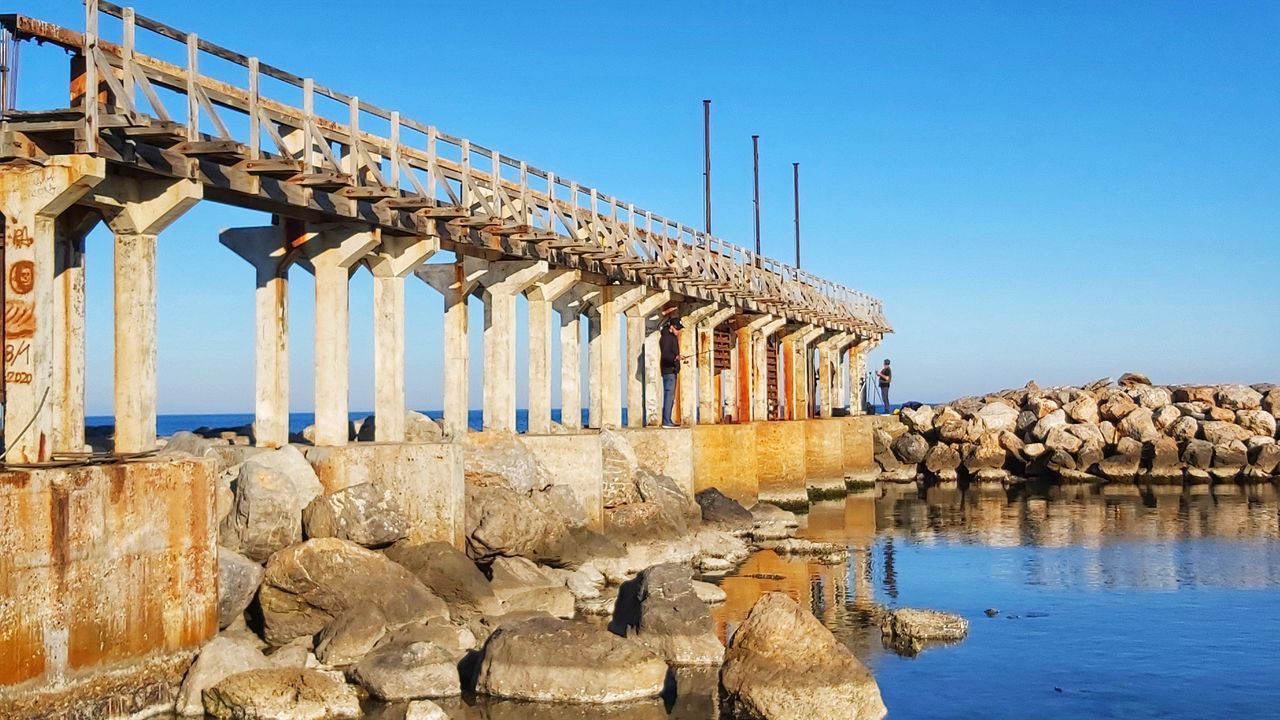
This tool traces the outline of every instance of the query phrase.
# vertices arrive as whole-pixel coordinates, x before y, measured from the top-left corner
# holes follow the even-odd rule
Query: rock
[[[414,411],[405,411],[405,442],[416,443],[434,443],[443,441],[443,430],[438,424],[425,415]],[[361,422],[357,440],[364,442],[371,442],[375,440],[376,434],[376,416],[370,415]]]
[[[1021,437],[1026,436],[1041,418],[1032,411],[1028,410],[1024,410],[1019,413],[1015,423],[1015,432]]]
[[[605,509],[642,501],[635,479],[639,464],[634,448],[626,437],[615,431],[605,429],[600,431],[603,473],[602,478],[602,499]]]
[[[1078,468],[1087,470],[1100,462],[1105,458],[1104,446],[1100,441],[1091,440],[1082,442],[1081,448],[1074,453],[1075,460]]]
[[[945,424],[949,422],[962,422],[963,418],[956,410],[948,406],[944,406],[935,410],[932,424],[934,429],[939,430]]]
[[[957,443],[964,442],[968,436],[968,428],[966,422],[960,419],[949,420],[941,425],[937,430],[937,434],[939,442]]]
[[[695,499],[701,509],[701,515],[704,522],[722,525],[732,529],[748,529],[755,523],[751,513],[735,500],[726,496],[717,489],[713,487],[701,491],[696,494]]]
[[[701,507],[683,489],[673,478],[641,468],[636,472],[637,484],[643,501],[660,503],[666,507],[668,511],[682,516],[688,525],[695,525],[701,521]]]
[[[1139,407],[1128,395],[1121,393],[1114,393],[1105,401],[1100,406],[1099,410],[1103,419],[1118,423],[1124,419],[1124,418]]]
[[[1102,436],[1104,445],[1109,446],[1116,444],[1119,435],[1113,422],[1104,420],[1097,424],[1099,432]]]
[[[1086,423],[1095,424],[1100,421],[1099,408],[1096,399],[1091,396],[1086,395],[1068,404],[1064,409],[1067,415],[1073,420],[1080,423]]]
[[[1135,387],[1143,385],[1149,386],[1152,383],[1146,375],[1139,373],[1127,372],[1122,375],[1117,382],[1121,387]]]
[[[319,633],[315,651],[316,658],[325,665],[334,666],[348,665],[357,662],[372,650],[387,632],[385,615],[375,606],[366,604],[357,606],[342,612]]]
[[[1275,415],[1263,410],[1238,410],[1235,415],[1235,423],[1252,434],[1270,437],[1275,437],[1277,426]]]
[[[1177,408],[1182,414],[1198,421],[1209,419],[1208,412],[1210,407],[1214,407],[1209,403],[1201,402],[1176,402],[1173,407]]]
[[[1162,432],[1169,433],[1173,425],[1183,417],[1181,410],[1174,406],[1170,405],[1166,405],[1155,410],[1153,414],[1153,420],[1157,428]]]
[[[499,557],[494,559],[491,569],[491,580],[490,587],[506,612],[533,611],[543,611],[557,617],[570,618],[574,615],[574,597],[566,585],[550,573],[545,572],[531,561],[520,557]]]
[[[1213,468],[1241,468],[1248,462],[1248,450],[1242,441],[1236,440],[1224,445],[1215,445],[1214,449]]]
[[[1246,429],[1233,423],[1220,421],[1207,421],[1200,424],[1200,435],[1215,446],[1224,446],[1229,444],[1233,441],[1243,441],[1249,438],[1253,433]]]
[[[585,527],[588,523],[586,508],[569,485],[553,484],[540,491],[531,492],[528,497],[543,514],[549,523],[557,527],[562,525],[569,530]]]
[[[229,676],[203,692],[204,711],[218,720],[343,720],[359,718],[361,714],[358,696],[354,688],[322,671],[302,668],[252,670]]]
[[[903,463],[912,464],[922,462],[929,448],[928,442],[920,435],[913,433],[905,433],[896,439],[892,444],[892,450],[895,456]]]
[[[248,670],[268,668],[273,666],[272,661],[263,655],[258,644],[249,638],[218,635],[202,647],[195,661],[188,670],[180,688],[175,710],[181,716],[203,716],[205,712],[202,696],[203,691],[234,674]]]
[[[953,475],[961,463],[960,453],[951,445],[944,443],[937,443],[931,447],[925,455],[924,462],[926,469],[935,476],[941,476],[949,473]]]
[[[717,585],[711,583],[695,580],[692,584],[695,593],[700,600],[705,603],[711,605],[719,604],[725,602],[727,598],[727,593]]]
[[[819,621],[784,594],[768,593],[761,597],[731,639],[720,675],[723,713],[735,716],[773,720],[800,718],[855,718],[859,720],[880,720],[887,712],[874,679],[866,668]]]
[[[934,421],[936,414],[932,407],[923,405],[918,409],[902,408],[899,414],[900,418],[910,431],[923,435],[929,435],[934,429]]]
[[[1214,453],[1214,444],[1205,440],[1190,440],[1185,446],[1182,457],[1184,463],[1191,468],[1206,470],[1211,467]]]
[[[1047,397],[1040,396],[1028,398],[1026,404],[1026,408],[1035,415],[1037,421],[1060,409],[1060,405],[1057,401]]]
[[[1272,388],[1265,394],[1261,403],[1261,408],[1275,416],[1280,416],[1280,388]]]
[[[1152,410],[1145,408],[1136,408],[1119,421],[1117,428],[1119,434],[1131,438],[1140,443],[1153,441],[1161,435],[1154,424]]]
[[[1001,468],[1004,464],[1007,452],[1000,445],[996,435],[989,433],[981,436],[977,444],[966,446],[963,455],[963,464],[970,473],[975,473],[981,470]]]
[[[1046,448],[1053,451],[1059,451],[1074,454],[1081,448],[1083,441],[1074,434],[1068,431],[1066,426],[1059,426],[1051,429],[1044,441]]]
[[[624,637],[630,637],[664,658],[668,664],[675,666],[720,665],[725,651],[715,633],[715,628],[705,603],[699,599],[692,584],[692,569],[686,564],[668,563],[647,568],[636,577],[621,586],[609,631]]]
[[[418,698],[454,697],[461,694],[461,684],[457,665],[452,655],[442,648],[430,642],[401,641],[384,644],[368,654],[351,669],[350,675],[374,696],[383,701],[400,701]]]
[[[497,614],[501,612],[501,603],[494,594],[486,577],[466,555],[445,542],[417,543],[402,541],[384,550],[385,556],[408,570],[433,593],[449,605],[452,615]]]
[[[1181,403],[1198,402],[1213,405],[1216,401],[1216,389],[1212,387],[1181,386],[1173,390],[1172,398],[1175,403]]]
[[[1256,410],[1261,409],[1262,394],[1248,386],[1240,385],[1228,385],[1219,388],[1216,394],[1217,405],[1222,408],[1233,411],[1244,410]]]
[[[1067,425],[1067,417],[1065,411],[1059,409],[1053,411],[1041,418],[1031,430],[1031,437],[1040,442],[1044,442],[1052,429]]]
[[[609,534],[627,540],[673,538],[684,535],[688,529],[682,514],[670,511],[668,507],[656,502],[639,502],[605,509],[605,526]]]
[[[524,494],[547,487],[551,479],[537,461],[532,452],[516,434],[507,432],[486,431],[477,433],[466,433],[463,440],[464,456],[464,474],[469,494],[472,486],[483,487],[505,487]]]
[[[1146,408],[1153,411],[1162,407],[1168,406],[1172,401],[1171,394],[1163,388],[1148,386],[1141,386],[1134,390],[1134,398],[1140,407]]]
[[[668,668],[661,658],[634,642],[588,624],[543,617],[501,625],[485,643],[475,690],[480,694],[537,702],[593,703],[615,703],[657,697],[662,692]]]
[[[1264,473],[1274,474],[1278,465],[1280,467],[1280,444],[1273,443],[1259,446],[1250,452],[1251,464],[1258,468]]]
[[[218,441],[212,441],[188,431],[180,431],[171,436],[165,442],[162,449],[162,454],[186,454],[198,457],[205,455],[206,451],[218,444],[222,444]]]
[[[312,500],[303,511],[303,525],[308,538],[334,537],[351,541],[366,547],[383,547],[406,537],[408,533],[408,521],[398,503],[380,487],[369,483],[360,483],[327,495],[321,495]]]
[[[274,555],[268,563],[259,599],[263,614],[265,639],[272,645],[282,645],[295,638],[316,634],[341,613],[364,604],[374,605],[382,612],[388,625],[398,625],[434,617],[449,617],[448,608],[406,569],[375,552],[338,538],[320,538],[290,547]]]
[[[604,589],[607,585],[607,581],[603,574],[588,562],[572,572],[560,571],[564,579],[564,583],[576,600],[592,600],[600,598]]]
[[[219,575],[219,629],[224,629],[241,616],[252,601],[263,579],[264,571],[259,564],[236,552],[219,546],[217,552]]]
[[[255,455],[243,463],[238,474],[233,508],[220,525],[219,544],[236,551],[259,563],[265,563],[272,553],[302,540],[301,511],[324,490],[311,466],[294,446],[286,446],[277,450]]]
[[[1095,444],[1101,447],[1107,444],[1101,430],[1097,425],[1089,424],[1075,424],[1066,426],[1066,430],[1086,444]]]
[[[881,628],[883,639],[887,645],[907,654],[915,655],[929,643],[940,642],[954,642],[964,639],[968,631],[968,621],[959,615],[934,610],[901,608],[892,611],[883,618]]]
[[[540,560],[558,559],[563,550],[563,544],[570,528],[559,515],[546,512],[528,495],[500,485],[480,486],[468,485],[466,489],[466,514],[467,554],[474,559],[486,559],[497,555],[522,556]]]
[[[1099,472],[1110,481],[1127,483],[1135,480],[1141,464],[1142,452],[1142,444],[1133,438],[1125,436],[1121,438],[1116,447],[1115,453],[1099,462]]]
[[[1013,431],[1016,427],[1019,411],[1012,406],[1003,402],[993,402],[983,406],[976,416],[983,426],[985,430],[998,433],[1004,431]]]
[[[405,712],[403,720],[449,720],[449,716],[445,712],[440,706],[428,700],[415,700],[408,703]]]
[[[1033,461],[1043,455],[1048,450],[1043,443],[1027,443],[1023,448],[1022,453],[1028,461]]]
[[[1199,423],[1194,418],[1184,415],[1172,424],[1168,431],[1171,436],[1178,441],[1184,443],[1196,438],[1199,433]]]

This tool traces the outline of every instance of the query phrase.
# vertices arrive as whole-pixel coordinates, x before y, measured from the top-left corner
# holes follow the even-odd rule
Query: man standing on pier
[[[680,369],[680,361],[678,332],[684,328],[678,319],[672,319],[666,324],[665,329],[660,338],[660,371],[662,376],[663,394],[662,427],[667,428],[677,427],[672,421],[672,410],[675,402],[676,382],[678,373]]]
[[[881,394],[884,411],[884,414],[889,414],[890,410],[889,392],[892,376],[892,372],[889,359],[885,359],[882,367],[877,373],[878,384]]]

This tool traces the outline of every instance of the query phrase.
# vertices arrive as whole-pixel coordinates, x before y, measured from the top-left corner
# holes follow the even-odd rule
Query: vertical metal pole
[[[761,228],[758,155],[759,135],[752,135],[753,155],[753,185],[754,209],[755,252],[757,256],[760,256],[762,251],[761,244]]]
[[[705,231],[709,236],[712,231],[711,181],[710,129],[710,108],[711,100],[705,98],[703,102],[704,110],[704,205]]]
[[[799,163],[794,161],[793,168],[794,217],[795,227],[795,264],[798,269],[801,261],[800,249],[800,213],[799,190]]]
[[[98,69],[95,57],[95,51],[97,44],[98,22],[98,0],[86,0],[86,24],[83,53],[85,63],[83,96],[85,120],[85,153],[96,153],[99,133],[98,102]]]

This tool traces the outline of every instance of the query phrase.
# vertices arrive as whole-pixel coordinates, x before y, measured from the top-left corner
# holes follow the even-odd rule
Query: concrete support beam
[[[293,221],[283,221],[276,225],[227,229],[220,232],[219,241],[252,265],[255,271],[255,415],[253,427],[255,442],[258,447],[277,448],[289,443],[288,274],[291,261],[289,251],[295,241],[304,239],[305,231],[303,224]]]
[[[467,300],[477,285],[479,277],[485,272],[488,263],[471,257],[460,257],[454,263],[425,265],[415,272],[416,276],[442,294],[444,305],[443,348],[444,354],[443,391],[443,429],[446,435],[456,438],[463,437],[468,427],[469,357]]]
[[[582,429],[582,416],[581,369],[582,365],[580,336],[581,330],[581,318],[598,293],[598,287],[584,284],[579,284],[552,303],[560,319],[561,379],[561,424],[567,429]]]
[[[753,352],[752,419],[760,421],[769,420],[768,340],[786,323],[784,318],[769,316],[770,320],[759,327],[753,342]]]
[[[580,270],[556,269],[549,271],[525,292],[528,303],[529,325],[529,377],[528,430],[529,434],[547,434],[551,432],[552,388],[550,369],[552,361],[550,326],[551,315],[555,301],[574,288],[580,277]]]
[[[70,367],[76,360],[72,353],[56,353],[57,338],[71,327],[83,328],[83,305],[64,304],[60,315],[55,304],[55,259],[57,244],[56,220],[105,178],[105,163],[99,159],[82,156],[58,156],[43,166],[25,163],[0,166],[0,209],[4,216],[5,347],[4,460],[15,463],[47,461],[52,450],[83,450],[83,382],[77,387],[73,378],[83,376],[83,369]],[[77,415],[81,418],[81,430],[68,436],[64,430]],[[54,368],[60,358],[64,368]],[[65,428],[55,436],[55,427]]]
[[[711,424],[721,420],[721,411],[716,394],[716,380],[714,368],[714,332],[717,327],[734,316],[737,312],[736,307],[731,306],[718,309],[706,317],[698,326],[698,339],[697,364],[699,386],[698,409],[698,424]]]
[[[747,316],[739,323],[736,332],[736,342],[735,354],[737,360],[735,376],[735,419],[739,422],[747,422],[753,419],[755,404],[755,396],[765,384],[757,379],[757,336],[762,328],[774,321],[773,315]]]
[[[644,286],[628,285],[607,285],[601,287],[589,310],[589,416],[588,423],[591,428],[620,427],[622,423],[620,318],[625,310],[643,298],[649,291]]]
[[[100,209],[114,236],[114,360],[115,364],[114,403],[115,427],[113,448],[116,453],[139,453],[155,449],[157,405],[156,294],[156,236],[202,199],[203,185],[192,180],[143,180],[114,176],[95,186],[91,202]]]
[[[315,275],[315,336],[314,340],[315,392],[314,404],[315,422],[315,445],[336,447],[346,445],[349,439],[349,278],[354,269],[381,241],[380,232],[355,225],[315,225],[309,227],[308,238],[302,247],[305,258],[300,263]]]
[[[384,237],[374,253],[366,258],[366,263],[374,277],[373,287],[374,339],[374,386],[375,442],[403,442],[405,438],[405,389],[404,306],[405,278],[439,250],[440,240],[438,236],[414,237]]]
[[[650,291],[647,295],[625,311],[627,340],[627,427],[657,426],[661,421],[662,390],[660,370],[659,343],[661,328],[660,310],[671,300],[670,291]]]
[[[483,287],[484,317],[483,347],[484,351],[483,404],[483,429],[511,432],[516,431],[516,363],[515,352],[516,330],[516,298],[548,272],[547,261],[500,261],[490,263],[484,274],[479,277],[479,283]]]
[[[688,427],[698,424],[698,388],[701,378],[698,370],[706,364],[708,374],[713,364],[710,349],[710,338],[707,336],[707,351],[701,354],[699,346],[702,337],[699,325],[707,318],[719,312],[732,311],[728,308],[723,308],[717,303],[701,304],[689,303],[680,309],[678,316],[683,327],[679,334],[679,352],[686,360],[678,376],[678,402],[675,407],[679,412],[678,424]]]

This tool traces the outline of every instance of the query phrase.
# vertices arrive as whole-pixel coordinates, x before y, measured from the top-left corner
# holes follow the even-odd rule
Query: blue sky
[[[894,358],[897,399],[937,400],[1025,383],[1077,383],[1138,369],[1163,382],[1278,380],[1280,285],[1280,4],[1259,2],[679,3],[542,3],[522,5],[397,2],[346,4],[146,1],[137,11],[295,72],[697,226],[701,221],[701,99],[712,98],[715,233],[745,246],[752,242],[750,134],[760,133],[765,252],[791,259],[791,162],[801,162],[804,267],[882,298],[896,330],[871,359]],[[173,225],[159,243],[161,412],[244,411],[252,408],[252,272],[216,242],[218,228],[266,222],[265,215],[205,203]],[[89,240],[89,412],[107,414],[111,406],[110,237],[100,230]],[[408,394],[413,407],[439,408],[440,298],[419,282],[409,283]],[[362,271],[352,283],[352,409],[372,406],[371,281]],[[311,408],[311,283],[297,270],[292,276],[293,410]],[[65,59],[27,48],[20,106],[65,105]],[[82,6],[72,0],[16,0],[12,10],[81,28]]]

